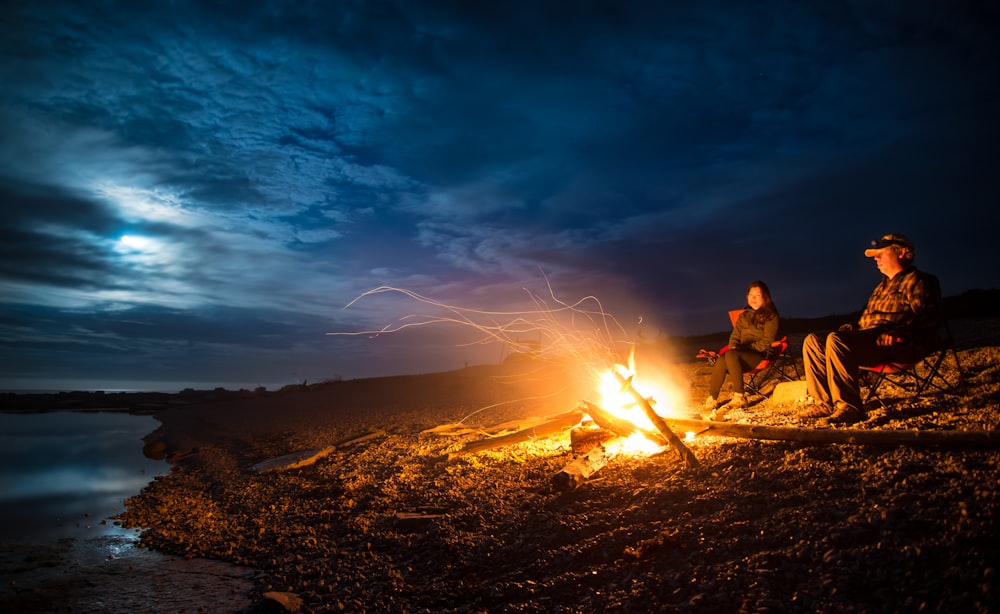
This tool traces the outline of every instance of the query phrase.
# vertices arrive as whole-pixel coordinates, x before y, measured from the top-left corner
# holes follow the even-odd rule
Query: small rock
[[[803,380],[799,381],[783,382],[776,385],[771,398],[771,402],[776,404],[781,403],[793,402],[806,396],[806,382]]]
[[[265,592],[262,596],[265,600],[274,602],[281,606],[285,611],[292,612],[299,612],[302,606],[303,600],[299,596],[293,593],[285,592],[273,592]]]

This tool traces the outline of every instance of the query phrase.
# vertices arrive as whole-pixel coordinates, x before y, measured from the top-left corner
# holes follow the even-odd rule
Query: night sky
[[[380,294],[343,308],[364,291],[387,284],[461,307],[498,311],[531,309],[533,296],[570,302],[592,295],[631,332],[649,337],[699,334],[728,329],[726,310],[743,305],[747,283],[762,278],[786,317],[813,317],[859,310],[880,276],[863,249],[883,232],[902,232],[916,241],[917,266],[940,276],[945,296],[1000,285],[996,244],[1000,182],[1000,8],[993,2],[881,1],[780,2],[360,1],[320,2],[68,2],[12,0],[0,7],[0,201],[3,211],[0,269],[2,389],[240,387],[446,370],[500,360],[502,346],[460,346],[466,327],[441,325],[376,337],[326,335],[381,327],[408,313],[434,312],[401,294]]]

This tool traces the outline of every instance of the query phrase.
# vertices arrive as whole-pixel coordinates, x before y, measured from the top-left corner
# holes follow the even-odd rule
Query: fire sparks
[[[528,296],[535,309],[524,311],[494,311],[468,308],[445,303],[409,290],[388,286],[382,286],[365,292],[346,305],[345,309],[350,308],[364,298],[387,293],[400,294],[433,309],[434,313],[408,314],[379,329],[348,332],[328,332],[327,335],[374,336],[430,325],[458,325],[478,332],[481,336],[474,344],[499,343],[542,360],[560,360],[570,357],[578,362],[581,367],[610,365],[631,345],[624,328],[613,316],[605,311],[599,299],[594,296],[587,296],[571,303],[558,298],[546,280],[549,299],[528,292]],[[526,336],[536,337],[538,341],[530,343],[523,341]]]
[[[638,374],[636,367],[635,345],[615,318],[606,312],[596,297],[588,296],[574,302],[567,302],[557,298],[546,278],[549,299],[529,294],[535,308],[529,311],[515,312],[486,311],[447,304],[405,289],[383,286],[364,293],[349,303],[348,308],[363,298],[382,293],[398,293],[433,308],[433,312],[404,316],[378,330],[332,333],[328,335],[378,335],[434,324],[455,324],[472,329],[483,335],[477,343],[500,342],[517,351],[528,353],[535,360],[571,364],[583,374],[589,372],[597,375],[593,392],[600,394],[600,408],[583,401],[619,427],[611,430],[620,436],[607,444],[609,453],[653,454],[668,444],[683,452],[688,452],[679,439],[670,431],[662,419],[675,413],[672,409],[686,406],[686,386],[670,380],[666,372]],[[528,333],[539,340],[527,349],[521,340]],[[688,453],[686,459],[690,465],[697,461]],[[620,364],[627,349],[627,366]],[[693,439],[690,432],[685,439]]]

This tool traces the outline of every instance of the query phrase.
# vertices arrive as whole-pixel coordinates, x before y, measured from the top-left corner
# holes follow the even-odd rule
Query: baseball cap
[[[907,248],[911,253],[915,252],[914,245],[910,239],[902,234],[891,233],[883,235],[879,240],[871,241],[871,247],[865,250],[865,257],[872,257],[881,249],[894,245],[898,245]]]

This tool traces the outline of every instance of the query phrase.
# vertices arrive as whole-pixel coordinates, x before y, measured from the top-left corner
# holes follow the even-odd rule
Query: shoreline
[[[291,592],[303,597],[310,609],[370,610],[393,604],[445,611],[517,607],[526,612],[603,608],[623,611],[725,609],[793,602],[808,610],[832,612],[852,602],[874,610],[891,603],[934,608],[946,602],[976,612],[1000,592],[996,568],[1000,547],[992,530],[998,520],[997,450],[884,449],[841,445],[812,446],[783,442],[703,441],[693,444],[704,468],[681,468],[671,454],[615,461],[576,491],[558,496],[549,490],[549,477],[571,458],[563,440],[545,439],[448,461],[443,458],[491,425],[560,413],[580,402],[580,383],[566,374],[521,368],[494,368],[316,384],[282,392],[189,405],[169,404],[151,413],[162,425],[145,439],[171,462],[171,472],[134,497],[120,516],[124,525],[144,526],[142,543],[165,556],[222,561],[253,572],[255,582],[245,596],[258,605],[265,591]],[[886,406],[872,406],[862,429],[1000,428],[1000,343],[960,350],[972,387],[967,396],[889,397]],[[256,475],[247,470],[261,461],[346,440],[381,427],[386,435],[355,449],[338,451],[305,468]],[[795,405],[775,405],[764,399],[730,418],[742,422],[783,425],[794,419]],[[695,398],[707,386],[704,365],[690,361],[680,366]],[[417,526],[398,525],[398,518],[431,510],[433,518]],[[446,437],[429,431],[446,424],[470,427],[468,434]],[[996,319],[992,328],[969,326],[976,339],[997,337]],[[840,563],[867,560],[858,570]]]
[[[609,609],[624,612],[726,610],[765,608],[794,602],[811,611],[840,612],[847,603],[875,611],[908,595],[932,610],[946,602],[974,612],[1000,588],[993,562],[1000,554],[993,529],[1000,515],[995,469],[1000,460],[998,449],[940,450],[910,446],[812,445],[786,441],[698,439],[691,446],[702,467],[685,468],[670,451],[648,457],[618,457],[578,489],[562,494],[552,491],[551,477],[573,458],[566,436],[543,438],[476,454],[449,456],[470,441],[483,438],[489,426],[560,414],[577,405],[583,393],[566,374],[524,369],[519,374],[485,370],[318,385],[277,396],[163,410],[158,438],[178,468],[131,503],[123,519],[140,524],[155,517],[155,527],[143,534],[143,541],[162,551],[218,558],[260,570],[258,590],[294,593],[313,611],[370,611],[394,607],[443,611],[472,611],[511,608],[527,612]],[[886,406],[872,405],[861,430],[1000,429],[1000,346],[986,346],[961,352],[974,385],[968,396],[888,397]],[[358,447],[338,449],[309,466],[257,475],[249,470],[260,462],[307,450],[321,449],[379,429],[385,434]],[[764,399],[730,415],[734,421],[777,426],[796,424],[797,406]],[[707,387],[708,369],[692,361],[677,366],[694,399]],[[870,562],[858,568],[843,565],[859,559]],[[893,586],[891,595],[876,591],[875,586]],[[967,514],[955,525],[959,508]]]
[[[0,543],[0,610],[15,612],[95,611],[120,612],[137,611],[171,613],[179,611],[217,610],[205,604],[215,604],[223,611],[235,612],[249,608],[256,571],[216,560],[188,559],[139,546],[141,528],[124,528],[116,518],[124,508],[124,502],[140,494],[152,482],[174,469],[168,463],[155,473],[150,473],[148,454],[138,446],[163,423],[124,408],[77,409],[55,408],[18,411],[11,409],[1,413],[11,416],[32,416],[23,434],[56,445],[76,445],[70,435],[78,421],[81,427],[94,423],[98,430],[128,428],[121,433],[136,446],[130,456],[146,461],[135,465],[116,454],[117,461],[99,465],[112,481],[129,480],[123,489],[110,481],[107,488],[116,488],[115,493],[88,486],[76,494],[56,488],[52,494],[37,493],[29,488],[22,496],[5,502],[5,518],[12,530]],[[120,419],[85,419],[67,423],[61,414],[128,414],[127,424],[155,423],[148,433],[140,426],[127,428]],[[31,475],[46,468],[36,460],[46,455],[43,447],[24,459],[24,464],[15,465]],[[129,475],[146,475],[145,482],[132,491]],[[59,423],[55,427],[43,430],[49,419],[33,417],[48,414]],[[65,461],[73,462],[74,455],[60,456]]]

